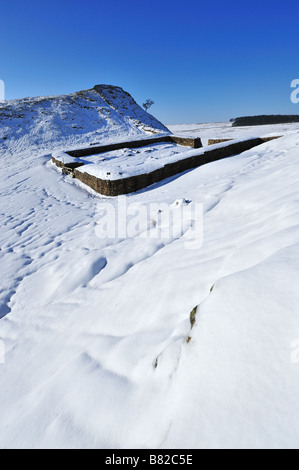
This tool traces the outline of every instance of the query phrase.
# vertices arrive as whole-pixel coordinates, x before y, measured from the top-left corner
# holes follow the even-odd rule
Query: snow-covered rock
[[[125,136],[169,132],[167,128],[155,118],[143,110],[134,100],[131,95],[119,87],[107,85],[98,85],[91,89],[82,91],[67,95],[46,97],[28,98],[0,102],[0,144],[14,152],[21,152],[29,147],[37,150],[44,149],[53,149],[57,142],[60,148],[73,148],[86,143],[90,144],[116,140],[121,134]]]

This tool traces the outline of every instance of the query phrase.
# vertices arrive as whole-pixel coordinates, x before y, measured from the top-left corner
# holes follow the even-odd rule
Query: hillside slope
[[[108,140],[116,140],[122,136],[142,134],[155,132],[162,133],[169,133],[168,129],[155,118],[143,110],[128,93],[119,87],[107,85],[97,85],[92,89],[61,96],[29,98],[8,101],[0,103],[0,146],[15,152],[20,152],[29,147],[39,149],[51,148],[58,146],[76,147],[83,144]]]

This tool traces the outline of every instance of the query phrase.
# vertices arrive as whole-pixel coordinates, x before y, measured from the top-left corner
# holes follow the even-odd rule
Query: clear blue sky
[[[299,77],[299,2],[291,0],[210,1],[192,0],[171,1],[99,0],[10,0],[0,3],[0,43],[1,47],[0,76],[6,83],[6,99],[32,96],[62,94],[89,88],[101,83],[121,86],[132,95],[140,105],[147,98],[153,99],[155,104],[150,111],[165,124],[219,121],[242,115],[270,113],[288,113],[299,114],[299,106],[290,102],[291,81]]]

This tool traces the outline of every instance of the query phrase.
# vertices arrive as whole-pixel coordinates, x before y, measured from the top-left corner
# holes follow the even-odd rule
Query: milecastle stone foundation
[[[208,163],[236,155],[269,141],[280,137],[280,136],[261,138],[256,138],[235,142],[230,139],[209,139],[209,145],[221,144],[221,146],[203,151],[202,146],[201,139],[197,138],[195,139],[175,136],[173,135],[166,135],[132,141],[122,142],[94,147],[94,146],[82,149],[73,150],[65,152],[68,155],[75,158],[93,155],[123,148],[131,148],[145,146],[160,142],[171,142],[190,147],[190,149],[201,149],[198,155],[194,155],[186,158],[182,158],[175,162],[166,164],[151,172],[115,180],[103,179],[78,170],[78,167],[85,165],[81,162],[69,162],[65,163],[52,155],[52,161],[58,166],[62,168],[64,173],[69,174],[78,179],[98,193],[108,196],[117,196],[138,191],[160,181],[165,179]]]

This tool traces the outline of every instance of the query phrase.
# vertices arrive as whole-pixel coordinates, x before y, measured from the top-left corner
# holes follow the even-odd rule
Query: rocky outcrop
[[[126,91],[119,87],[107,85],[98,85],[94,88],[65,95],[29,98],[0,102],[0,146],[5,142],[5,148],[15,148],[17,142],[19,152],[32,146],[39,149],[80,147],[90,142],[102,143],[130,136],[140,136],[160,134],[170,134],[169,130],[157,119],[142,109]]]

